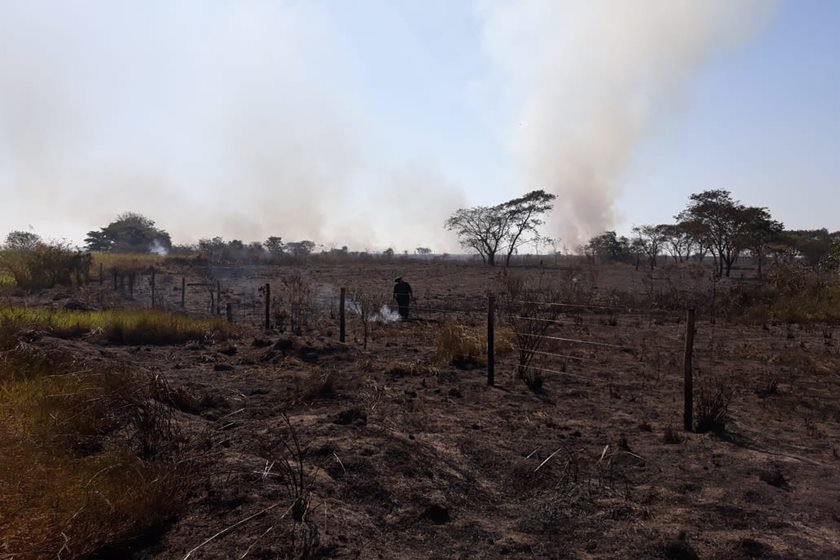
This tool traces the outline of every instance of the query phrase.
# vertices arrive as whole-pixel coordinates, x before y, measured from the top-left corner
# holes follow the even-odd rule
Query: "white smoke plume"
[[[261,241],[272,235],[377,250],[396,245],[409,249],[426,240],[409,236],[423,227],[435,232],[439,250],[452,241],[437,236],[444,218],[464,201],[459,187],[444,177],[436,161],[408,168],[400,156],[382,157],[382,145],[395,142],[378,131],[363,82],[365,61],[354,57],[354,45],[327,3],[292,0],[227,2],[149,0],[135,3],[116,0],[0,2],[0,198],[0,221],[10,229],[29,223],[73,233],[76,241],[128,210],[149,216],[179,244],[221,234],[227,239]],[[420,182],[441,179],[440,185],[424,184],[424,192],[433,192],[435,213],[399,201],[367,203],[370,187],[400,188],[390,179]],[[383,213],[399,226],[390,230],[372,227]]]
[[[681,90],[707,59],[743,42],[764,25],[776,7],[773,0],[489,0],[479,3],[484,48],[499,70],[492,87],[502,93],[502,105],[513,113],[513,125],[507,131],[510,151],[515,155],[522,185],[554,191],[558,196],[551,226],[571,248],[611,225],[620,211],[614,207],[618,184],[638,146],[653,125],[679,103]]]

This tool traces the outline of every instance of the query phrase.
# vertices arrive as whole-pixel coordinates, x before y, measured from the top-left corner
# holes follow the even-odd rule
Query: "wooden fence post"
[[[151,290],[151,307],[154,308],[156,303],[156,272],[153,267],[151,270],[150,284]],[[129,278],[130,284],[130,288],[133,293],[133,275]]]
[[[226,316],[227,322],[231,323],[233,322],[233,318],[232,303],[228,302],[227,304],[226,302]]]
[[[271,295],[270,284],[266,282],[265,287],[265,328],[266,330],[270,329],[270,319],[271,299]]]
[[[185,277],[182,277],[181,288],[181,302],[180,300],[181,308],[184,309],[185,307],[185,300],[186,286],[186,282]]]
[[[115,291],[118,290],[118,273],[117,268],[113,268],[112,270],[113,276],[113,286]]]
[[[340,290],[340,299],[339,304],[340,308],[339,312],[340,328],[339,339],[341,343],[344,343],[346,338],[346,318],[345,311],[346,303],[345,305],[346,297],[346,288],[342,287]]]
[[[221,315],[221,289],[220,282],[221,281],[217,280],[216,287],[216,314],[217,316]]]
[[[103,273],[103,263],[100,262],[99,265],[99,284],[102,285],[104,280]]]
[[[689,432],[693,431],[693,371],[692,358],[695,328],[695,309],[688,309],[687,314],[687,320],[684,355],[684,429]]]
[[[129,282],[129,294],[133,299],[134,293],[135,272],[130,272],[128,280]]]
[[[487,345],[487,383],[489,386],[493,386],[495,382],[495,373],[494,369],[495,365],[494,344],[495,303],[495,296],[491,292],[488,297]]]

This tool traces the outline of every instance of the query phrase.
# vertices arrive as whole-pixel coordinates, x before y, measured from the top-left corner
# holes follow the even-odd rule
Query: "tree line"
[[[631,237],[618,236],[615,231],[607,231],[590,239],[584,248],[584,254],[610,261],[638,263],[643,261],[652,269],[656,267],[660,256],[669,255],[676,264],[693,259],[702,261],[709,257],[713,258],[718,276],[729,276],[736,261],[747,254],[754,260],[759,277],[767,259],[790,262],[800,260],[809,265],[833,270],[837,269],[840,256],[840,231],[829,233],[827,229],[807,230],[786,230],[781,222],[774,219],[767,208],[742,205],[728,190],[714,189],[690,195],[687,207],[675,216],[675,223],[633,227]]]
[[[688,205],[674,217],[675,223],[633,227],[630,237],[620,236],[614,231],[606,231],[592,238],[579,251],[585,255],[609,261],[641,264],[655,268],[661,256],[668,255],[678,264],[692,259],[702,261],[709,257],[713,259],[718,276],[729,276],[736,261],[747,254],[753,258],[760,276],[767,259],[804,262],[810,265],[834,270],[840,267],[840,231],[831,233],[827,229],[807,230],[785,230],[783,223],[774,219],[767,207],[747,206],[734,199],[730,191],[713,189],[690,195]],[[505,265],[509,265],[513,254],[525,244],[554,241],[540,236],[539,227],[544,224],[543,216],[552,210],[556,196],[536,189],[521,197],[493,206],[479,206],[457,210],[445,223],[445,228],[456,233],[462,247],[479,255],[486,264],[494,266],[502,255]]]

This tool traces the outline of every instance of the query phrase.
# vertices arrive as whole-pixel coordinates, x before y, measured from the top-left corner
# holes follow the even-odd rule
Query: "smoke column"
[[[613,224],[617,211],[614,205],[618,183],[635,150],[655,122],[679,104],[680,91],[707,59],[745,41],[770,18],[776,3],[762,0],[596,0],[576,1],[542,0],[518,1],[495,0],[478,3],[484,47],[496,68],[495,82],[502,93],[502,103],[513,115],[513,125],[506,131],[522,185],[554,191],[558,196],[551,227],[571,249]]]

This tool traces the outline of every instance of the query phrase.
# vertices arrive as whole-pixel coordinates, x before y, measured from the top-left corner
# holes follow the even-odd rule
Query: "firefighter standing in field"
[[[412,290],[410,284],[402,279],[402,277],[399,277],[394,280],[394,285],[393,296],[398,306],[398,311],[402,321],[408,320],[409,314],[409,307],[412,296]]]

